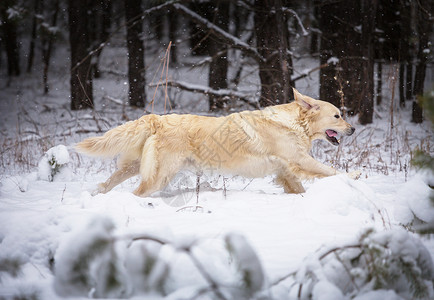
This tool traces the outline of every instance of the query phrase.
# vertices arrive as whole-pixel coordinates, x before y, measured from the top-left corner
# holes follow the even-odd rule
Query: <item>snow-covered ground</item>
[[[434,209],[429,202],[433,174],[418,172],[410,167],[411,153],[417,146],[433,154],[433,138],[430,124],[415,125],[410,123],[410,109],[398,110],[390,92],[393,85],[383,91],[383,105],[376,108],[375,123],[365,127],[358,124],[356,118],[350,119],[358,131],[336,148],[322,142],[315,143],[312,153],[319,160],[343,170],[359,169],[364,173],[358,182],[341,175],[305,183],[306,193],[299,195],[284,194],[271,177],[252,180],[239,177],[201,176],[198,191],[195,174],[182,173],[172,182],[167,190],[147,198],[138,198],[131,193],[139,181],[134,177],[107,194],[91,195],[98,182],[104,181],[115,168],[113,161],[84,157],[73,152],[72,145],[87,136],[99,134],[125,121],[140,116],[144,111],[121,106],[110,99],[125,99],[127,87],[125,76],[108,73],[94,83],[96,111],[73,112],[69,110],[68,63],[60,59],[68,54],[58,50],[59,62],[53,64],[50,80],[52,91],[48,96],[42,95],[41,79],[26,75],[14,80],[6,87],[2,77],[0,89],[1,122],[0,203],[0,299],[57,299],[67,295],[77,297],[105,296],[114,298],[131,297],[142,299],[292,299],[311,296],[316,299],[411,299],[413,295],[407,274],[394,274],[395,283],[384,284],[381,289],[369,280],[369,262],[361,263],[349,271],[347,259],[358,259],[374,248],[388,256],[381,259],[393,267],[397,260],[407,263],[415,273],[423,277],[423,285],[428,293],[422,299],[434,297],[432,286],[434,277],[434,240],[411,233],[411,226],[422,221],[434,221]],[[174,112],[206,114],[206,97],[173,90],[170,95],[177,105]],[[192,69],[180,65],[170,71],[173,78],[197,84],[206,84],[207,68]],[[102,69],[109,69],[125,73],[121,46],[114,44],[104,52]],[[316,97],[318,72],[296,84],[300,92]],[[53,155],[60,159],[60,174],[50,183],[51,174],[47,164]],[[109,292],[103,274],[123,274],[118,287]],[[95,256],[82,254],[98,238],[108,243]],[[296,60],[296,70],[308,70],[315,66],[316,60],[305,58]],[[141,269],[149,257],[160,264],[148,273]],[[258,88],[252,75],[242,88],[246,90]],[[384,74],[384,82],[393,83],[394,66],[390,66],[390,72]],[[156,100],[155,112],[162,114],[164,106],[162,100]],[[88,278],[80,277],[89,263]],[[44,157],[46,150],[58,145],[67,145],[52,150]],[[251,287],[245,287],[247,273]],[[149,237],[132,242],[133,237]]]

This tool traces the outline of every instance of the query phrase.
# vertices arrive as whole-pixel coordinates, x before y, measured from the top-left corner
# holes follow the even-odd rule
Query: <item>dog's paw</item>
[[[98,188],[92,191],[91,192],[91,196],[95,196],[99,194],[100,192],[100,191]]]
[[[347,173],[347,176],[352,179],[355,180],[359,179],[361,176],[362,172],[358,170],[354,171]]]
[[[100,193],[104,193],[104,188],[105,188],[103,183],[99,183],[97,186],[97,188],[91,192],[91,196],[95,196],[99,194]]]

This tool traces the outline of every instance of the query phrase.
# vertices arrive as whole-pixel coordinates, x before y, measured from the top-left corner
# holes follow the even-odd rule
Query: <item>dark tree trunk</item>
[[[71,76],[70,80],[71,90],[71,109],[76,110],[88,108],[93,108],[93,95],[92,90],[93,86],[92,81],[91,64],[89,52],[90,42],[89,44],[88,24],[87,22],[89,17],[87,8],[88,2],[87,0],[69,0],[69,36],[71,51]]]
[[[103,49],[100,45],[105,42],[109,39],[111,22],[111,12],[112,0],[102,0],[100,1],[93,1],[90,8],[92,12],[92,18],[90,18],[90,23],[89,30],[91,34],[91,39],[92,49],[99,49],[93,54],[92,63],[92,70],[94,78],[100,78],[101,74],[99,68],[100,57]]]
[[[320,56],[320,65],[328,63],[330,66],[320,69],[320,98],[342,108],[347,107],[355,113],[361,102],[361,94],[360,73],[362,69],[361,52],[361,32],[356,30],[357,26],[361,25],[360,0],[347,0],[335,2],[326,2],[320,5],[318,9],[319,28],[322,30]]]
[[[399,26],[401,34],[399,41],[399,53],[398,60],[400,64],[399,82],[399,86],[400,106],[405,108],[405,103],[407,99],[411,99],[412,89],[411,85],[412,81],[412,54],[411,48],[413,32],[412,25],[411,11],[412,7],[410,1],[404,0],[399,2]]]
[[[282,5],[281,0],[255,0],[255,14],[254,18],[255,24],[255,29],[258,51],[265,60],[259,62],[259,75],[261,83],[261,88],[260,105],[264,106],[287,103],[293,98],[291,87],[295,85],[291,82],[290,77],[292,73],[292,64],[290,55],[288,53],[289,48],[288,41],[288,35],[286,23],[282,10]]]
[[[227,88],[227,79],[228,63],[227,56],[228,46],[222,41],[215,37],[210,38],[209,47],[211,59],[209,69],[209,87],[216,90]],[[225,1],[220,1],[214,11],[214,15],[211,21],[213,21],[215,25],[219,27],[227,32],[229,28],[229,2]],[[209,95],[209,107],[211,111],[219,110],[224,108],[226,101],[224,98],[213,95]]]
[[[191,54],[200,56],[203,55],[209,55],[210,51],[210,40],[207,36],[211,33],[193,21],[189,21],[190,33],[190,40]],[[212,9],[213,5],[209,3],[205,2],[204,3],[198,2],[192,2],[189,6],[192,10],[201,16],[210,20],[210,16],[214,15]]]
[[[324,2],[319,8],[319,22],[322,33],[320,59],[321,64],[329,63],[328,67],[320,69],[320,98],[342,108],[347,108],[350,114],[359,114],[359,121],[363,124],[372,123],[374,96],[374,55],[373,40],[377,0],[344,0],[346,1]]]
[[[172,8],[169,12],[168,18],[169,26],[169,41],[171,41],[172,42],[170,52],[170,59],[171,63],[176,64],[178,63],[176,44],[177,44],[177,39],[178,19],[178,15]]]
[[[412,14],[414,14],[414,9],[415,5],[410,0],[406,0],[401,2],[401,10],[400,12],[401,20],[400,24],[402,29],[402,41],[405,45],[405,51],[403,54],[406,66],[405,90],[405,96],[406,100],[411,100],[413,92],[412,93],[413,77],[413,60],[415,55],[414,38],[413,39],[415,29]]]
[[[361,101],[359,109],[359,121],[362,125],[372,123],[373,119],[374,103],[374,47],[373,40],[375,29],[375,20],[377,5],[377,0],[362,0],[362,57],[361,61],[362,63],[361,82],[364,87],[362,88]]]
[[[406,65],[404,62],[400,62],[399,65],[399,81],[398,85],[399,93],[399,101],[400,107],[405,107],[405,99],[406,101],[405,94],[405,69]]]
[[[55,35],[55,33],[49,32],[47,34],[47,40],[45,40],[42,46],[42,53],[44,66],[43,75],[44,94],[48,94],[49,90],[48,79],[48,73],[51,55],[52,54]],[[59,0],[56,0],[54,4],[53,13],[51,21],[51,27],[55,27],[57,23],[57,18],[59,10]]]
[[[425,50],[429,48],[429,38],[432,32],[432,24],[426,21],[428,17],[427,12],[432,12],[434,8],[434,4],[429,0],[421,0],[417,9],[417,25],[419,45],[417,57],[418,62],[416,67],[414,85],[413,92],[415,96],[413,97],[412,118],[412,122],[417,123],[423,123],[423,113],[422,109],[418,103],[418,96],[422,96],[424,91],[424,84],[426,69],[427,60],[429,52]]]
[[[406,67],[406,77],[405,84],[406,96],[406,100],[408,100],[412,99],[413,91],[413,86],[412,88],[413,82],[413,65],[411,57],[407,62]]]
[[[2,40],[4,47],[6,51],[8,67],[8,76],[20,76],[20,55],[19,57],[20,47],[18,41],[17,25],[18,21],[13,18],[9,18],[7,10],[15,4],[15,0],[2,0],[0,3],[0,18],[4,21],[0,26],[2,36]]]
[[[29,50],[27,68],[27,73],[30,73],[33,67],[34,55],[35,44],[37,36],[37,28],[38,24],[37,15],[39,15],[42,2],[42,0],[34,0],[34,13],[32,19],[32,27],[31,38],[29,46]]]
[[[144,46],[141,38],[142,28],[142,20],[140,17],[142,9],[141,6],[141,0],[124,0],[125,6],[125,12],[127,24],[127,38],[128,60],[128,68],[129,90],[128,94],[129,104],[132,106],[141,107],[145,107],[145,81],[144,58]]]
[[[377,79],[376,98],[376,103],[378,106],[381,105],[382,101],[382,69],[383,61],[381,60],[380,59],[377,65]]]

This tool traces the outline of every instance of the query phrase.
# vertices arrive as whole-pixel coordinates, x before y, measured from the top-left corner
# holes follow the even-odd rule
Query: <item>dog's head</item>
[[[301,107],[300,112],[300,117],[308,120],[308,125],[311,131],[312,139],[323,139],[328,141],[335,146],[339,145],[338,135],[345,135],[349,136],[353,134],[356,129],[343,119],[340,110],[329,102],[314,99],[310,97],[301,94],[295,89],[293,89],[294,92],[295,102]]]

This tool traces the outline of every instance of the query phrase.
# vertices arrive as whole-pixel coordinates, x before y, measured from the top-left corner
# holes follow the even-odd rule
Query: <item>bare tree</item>
[[[71,51],[71,76],[70,80],[71,92],[71,109],[76,110],[88,108],[93,108],[93,87],[90,56],[89,54],[90,48],[88,29],[88,8],[87,10],[88,0],[69,0],[69,36]]]
[[[374,84],[373,80],[374,72],[374,44],[373,39],[374,35],[377,4],[377,0],[349,0],[347,1],[337,1],[321,3],[319,9],[319,26],[322,31],[320,61],[321,65],[328,63],[328,67],[322,68],[320,74],[320,98],[328,101],[339,107],[347,109],[352,114],[359,114],[359,121],[363,124],[372,123],[374,103]]]
[[[59,11],[59,0],[55,0],[52,7],[50,25],[45,30],[44,38],[42,40],[42,55],[44,66],[43,72],[43,76],[44,94],[48,94],[49,90],[48,79],[48,74],[50,61],[53,50],[56,31],[57,20]]]
[[[319,26],[322,32],[321,40],[320,59],[320,65],[328,63],[328,67],[322,68],[320,72],[320,98],[340,107],[346,106],[351,112],[356,113],[360,102],[361,89],[360,72],[365,71],[362,69],[361,46],[361,9],[360,0],[349,0],[345,1],[322,2],[318,9]]]
[[[227,57],[228,55],[228,46],[220,39],[218,37],[212,36],[209,43],[209,48],[211,59],[209,70],[209,87],[215,90],[226,89],[228,85],[227,81],[228,61]],[[229,1],[219,1],[214,11],[214,15],[212,18],[213,23],[222,29],[228,32],[229,26]],[[226,102],[224,97],[220,97],[210,94],[209,97],[209,106],[211,111],[218,110],[224,108]]]
[[[359,122],[362,124],[367,124],[372,123],[373,119],[374,103],[374,40],[373,42],[375,27],[375,20],[377,5],[377,0],[361,0],[362,4],[362,34],[361,38],[362,50],[362,57],[361,61],[362,67],[362,71],[360,75],[360,80],[364,86],[361,90],[362,92],[360,101],[360,105],[358,109],[359,115]]]
[[[16,0],[2,0],[0,3],[0,18],[2,21],[0,25],[0,33],[2,38],[2,42],[6,51],[8,67],[8,76],[20,76],[20,43],[18,42],[17,17],[11,16],[9,15],[8,11],[12,6],[16,4]]]
[[[261,106],[265,106],[283,103],[287,103],[293,98],[291,86],[295,85],[291,82],[292,66],[292,62],[289,54],[289,50],[287,26],[282,9],[282,0],[255,0],[254,6],[255,12],[254,21],[255,19],[255,29],[257,45],[257,50],[264,60],[259,61],[259,75],[261,83],[261,93],[260,102]]]
[[[144,60],[144,52],[145,50],[141,36],[142,32],[142,21],[141,14],[142,16],[141,0],[124,0],[127,29],[128,68],[129,90],[128,94],[129,104],[132,106],[141,107],[145,107],[145,85],[146,83],[144,73],[145,73]]]
[[[93,54],[92,63],[91,61],[93,76],[95,78],[99,78],[101,75],[99,69],[99,65],[101,54],[103,49],[104,48],[100,46],[109,39],[110,33],[111,22],[112,12],[112,0],[101,0],[99,1],[92,1],[91,4],[92,18],[90,18],[89,30],[91,37],[91,43],[92,49],[97,49]]]
[[[41,0],[34,0],[34,9],[32,19],[32,25],[31,38],[29,46],[29,50],[27,68],[27,73],[30,73],[33,66],[34,56],[34,52],[37,35],[38,21],[38,16],[40,13],[41,5]]]
[[[420,0],[417,10],[417,22],[418,38],[419,44],[417,57],[418,61],[416,68],[413,93],[416,97],[413,97],[412,116],[412,122],[417,123],[423,123],[423,112],[417,100],[417,96],[423,96],[426,67],[428,59],[430,43],[429,39],[433,29],[432,25],[434,5],[432,1],[428,0]]]

